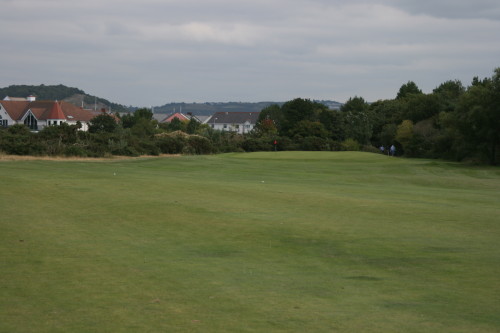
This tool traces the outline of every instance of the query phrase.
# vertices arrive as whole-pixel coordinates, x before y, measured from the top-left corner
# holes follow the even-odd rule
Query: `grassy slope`
[[[44,161],[0,162],[0,332],[86,332],[91,331],[128,332],[363,332],[497,332],[500,328],[500,288],[499,209],[500,169],[467,167],[457,164],[423,160],[408,160],[364,153],[293,153],[263,153],[104,162],[56,162]]]

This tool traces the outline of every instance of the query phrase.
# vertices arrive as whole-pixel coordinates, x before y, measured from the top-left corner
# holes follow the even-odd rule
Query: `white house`
[[[42,130],[45,126],[58,125],[65,123],[71,125],[75,125],[79,121],[82,126],[81,130],[85,131],[88,130],[88,124],[90,120],[100,113],[93,111],[77,107],[72,104],[66,102],[50,101],[36,101],[34,97],[30,96],[27,100],[22,100],[9,98],[0,101],[0,126],[7,127],[16,124],[24,124],[34,131]]]
[[[248,133],[253,130],[257,122],[260,112],[215,112],[205,123],[211,127],[216,130],[226,131],[230,131],[235,132],[240,134],[244,134]]]

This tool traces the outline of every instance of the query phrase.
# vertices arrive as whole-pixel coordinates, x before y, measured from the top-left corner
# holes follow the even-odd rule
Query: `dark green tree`
[[[353,139],[362,144],[367,144],[372,136],[373,130],[373,118],[371,113],[369,110],[368,105],[362,97],[357,97],[358,96],[349,99],[341,108],[344,127],[345,138]]]
[[[300,138],[309,137],[315,137],[326,138],[329,136],[329,132],[325,128],[323,124],[318,121],[313,122],[308,120],[302,120],[295,125],[292,129],[290,133],[292,137],[302,137]]]
[[[120,118],[121,124],[123,128],[129,128],[133,127],[136,122],[136,119],[132,113],[128,113],[126,114],[121,116]]]
[[[440,112],[454,112],[462,95],[465,93],[466,89],[458,79],[454,81],[450,80],[443,83],[439,86],[433,90],[433,95],[436,96],[439,103],[439,108]]]
[[[152,137],[155,132],[155,126],[154,122],[149,119],[140,117],[138,117],[134,125],[130,130],[133,135],[144,138],[145,137]]]
[[[175,131],[181,131],[186,132],[186,123],[177,118],[173,118],[167,125],[167,130],[172,132]]]
[[[308,99],[297,98],[291,101],[284,103],[281,109],[283,116],[283,123],[281,126],[281,134],[289,136],[294,127],[300,122],[304,120],[313,121],[317,121],[321,112],[322,111],[327,109],[327,107],[320,103],[314,102]]]
[[[193,134],[197,133],[198,129],[200,128],[201,124],[196,118],[192,117],[191,118],[186,126],[186,130],[188,134]]]
[[[104,113],[97,116],[90,120],[89,125],[89,132],[92,133],[111,133],[115,131],[118,126],[116,120],[113,116]]]
[[[142,109],[138,109],[133,113],[129,113],[125,115],[121,116],[121,123],[123,128],[132,128],[140,119],[144,119],[148,121],[152,121],[153,119],[153,114],[151,110],[147,108],[140,108]]]
[[[391,145],[394,144],[397,131],[397,125],[393,123],[389,123],[384,125],[379,135],[379,144],[387,148]]]
[[[441,108],[440,102],[438,96],[435,94],[409,94],[404,100],[402,104],[404,118],[410,120],[414,123],[427,119],[436,115],[440,112]]]
[[[137,109],[134,113],[134,117],[138,119],[142,119],[151,120],[153,119],[153,112],[150,110],[152,109],[144,108],[139,108],[141,109]]]
[[[497,155],[500,144],[500,68],[496,68],[491,79],[487,78],[482,81],[476,80],[473,84],[462,97],[458,106],[456,114],[458,127],[468,146],[472,146],[474,150],[487,156],[489,163],[493,165],[497,163]]]
[[[281,108],[278,104],[274,104],[265,108],[260,112],[258,120],[255,128],[256,132],[263,135],[268,134],[274,135],[281,130],[284,120],[284,116]]]
[[[396,99],[401,99],[407,97],[408,95],[415,94],[422,94],[422,92],[418,87],[415,82],[411,81],[406,82],[408,83],[402,85],[399,90]]]
[[[344,130],[342,124],[342,116],[340,112],[336,110],[322,110],[319,115],[319,120],[329,134],[329,137],[334,140],[339,140],[339,141],[344,139]]]

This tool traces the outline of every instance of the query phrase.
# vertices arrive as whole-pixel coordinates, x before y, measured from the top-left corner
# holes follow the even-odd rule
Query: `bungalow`
[[[253,130],[256,124],[260,114],[260,112],[216,112],[205,122],[215,130],[228,131],[235,132],[239,134],[243,134],[248,133]]]
[[[185,114],[181,112],[175,112],[167,115],[163,114],[155,114],[153,115],[154,119],[158,120],[159,123],[169,123],[173,121],[171,120],[177,119],[181,121],[182,122],[188,122],[192,119],[194,119],[202,124],[204,120],[200,119],[200,116],[196,116],[189,112],[189,113]]]
[[[165,117],[166,118],[161,121],[163,123],[170,123],[172,120],[177,119],[181,121],[182,122],[187,122],[191,119],[189,115],[186,115],[180,112],[176,112],[174,113],[169,115]]]
[[[80,122],[82,126],[81,130],[87,131],[89,122],[94,117],[100,113],[93,111],[77,107],[72,104],[66,102],[50,101],[36,101],[33,97],[26,100],[7,100],[5,99],[0,101],[0,126],[7,127],[16,124],[24,124],[29,127],[32,131],[42,130],[45,126],[65,124],[74,125]]]

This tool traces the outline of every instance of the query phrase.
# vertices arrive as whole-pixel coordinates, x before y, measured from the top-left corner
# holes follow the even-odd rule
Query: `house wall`
[[[254,125],[252,124],[247,123],[243,124],[230,124],[208,123],[213,129],[223,131],[228,131],[235,132],[239,134],[246,134],[250,132],[254,127]]]

